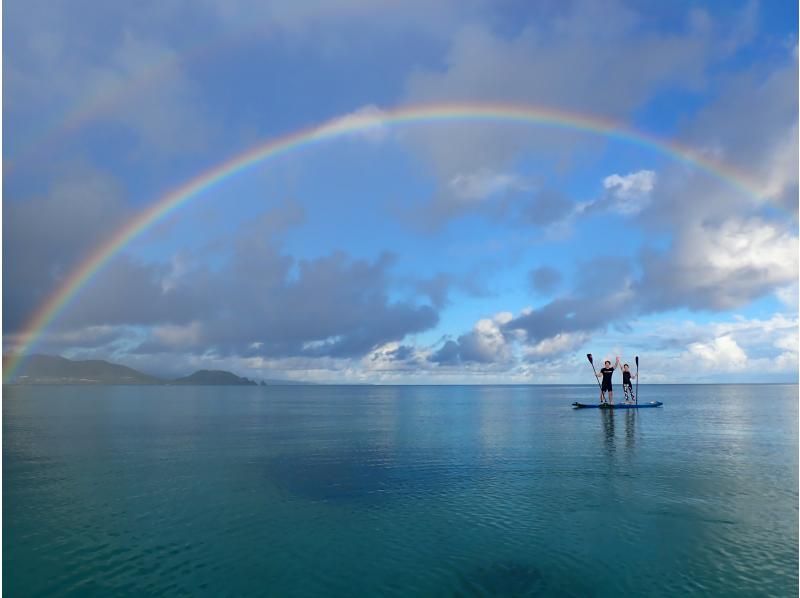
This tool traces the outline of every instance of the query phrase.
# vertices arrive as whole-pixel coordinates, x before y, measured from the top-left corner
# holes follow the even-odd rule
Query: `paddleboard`
[[[575,402],[572,405],[574,409],[585,408],[619,409],[625,409],[648,408],[659,407],[663,405],[663,402],[652,402],[637,404],[616,403],[612,405],[608,404],[586,404]]]

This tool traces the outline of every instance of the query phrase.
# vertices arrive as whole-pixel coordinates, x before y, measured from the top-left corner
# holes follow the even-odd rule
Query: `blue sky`
[[[452,2],[258,2],[247,0],[121,4],[33,0],[4,3],[4,109],[3,350],[14,351],[33,312],[104,239],[176,186],[259,143],[352,114],[439,102],[497,102],[562,110],[602,119],[686,146],[751,181],[752,194],[649,147],[601,135],[544,126],[469,121],[381,126],[371,134],[343,136],[258,165],[195,197],[125,247],[42,333],[34,350],[77,358],[103,358],[162,375],[180,375],[194,369],[229,369],[248,377],[374,383],[593,382],[584,354],[647,358],[647,381],[796,381],[798,344],[797,5],[790,2]]]

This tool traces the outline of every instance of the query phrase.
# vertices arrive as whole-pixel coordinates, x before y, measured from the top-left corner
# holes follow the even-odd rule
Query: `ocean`
[[[5,386],[3,397],[3,590],[5,596],[598,596],[798,596],[798,385],[641,385],[641,401],[663,400],[663,408],[614,412],[570,409],[573,400],[596,402],[597,386],[347,386],[179,387]]]

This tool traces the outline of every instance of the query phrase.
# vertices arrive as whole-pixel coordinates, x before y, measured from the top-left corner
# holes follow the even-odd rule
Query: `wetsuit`
[[[612,383],[612,376],[614,371],[614,367],[605,367],[599,370],[602,375],[602,380],[601,391],[606,391],[613,392]]]
[[[633,390],[631,382],[631,372],[623,370],[623,389],[625,396],[625,400],[633,400],[634,396]]]

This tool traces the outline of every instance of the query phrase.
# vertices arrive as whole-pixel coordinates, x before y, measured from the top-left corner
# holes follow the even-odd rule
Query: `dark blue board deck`
[[[572,405],[575,409],[582,408],[591,408],[614,409],[627,409],[646,408],[659,407],[664,404],[661,402],[652,402],[637,404],[631,404],[617,403],[612,405],[606,404],[583,404],[575,401]]]

